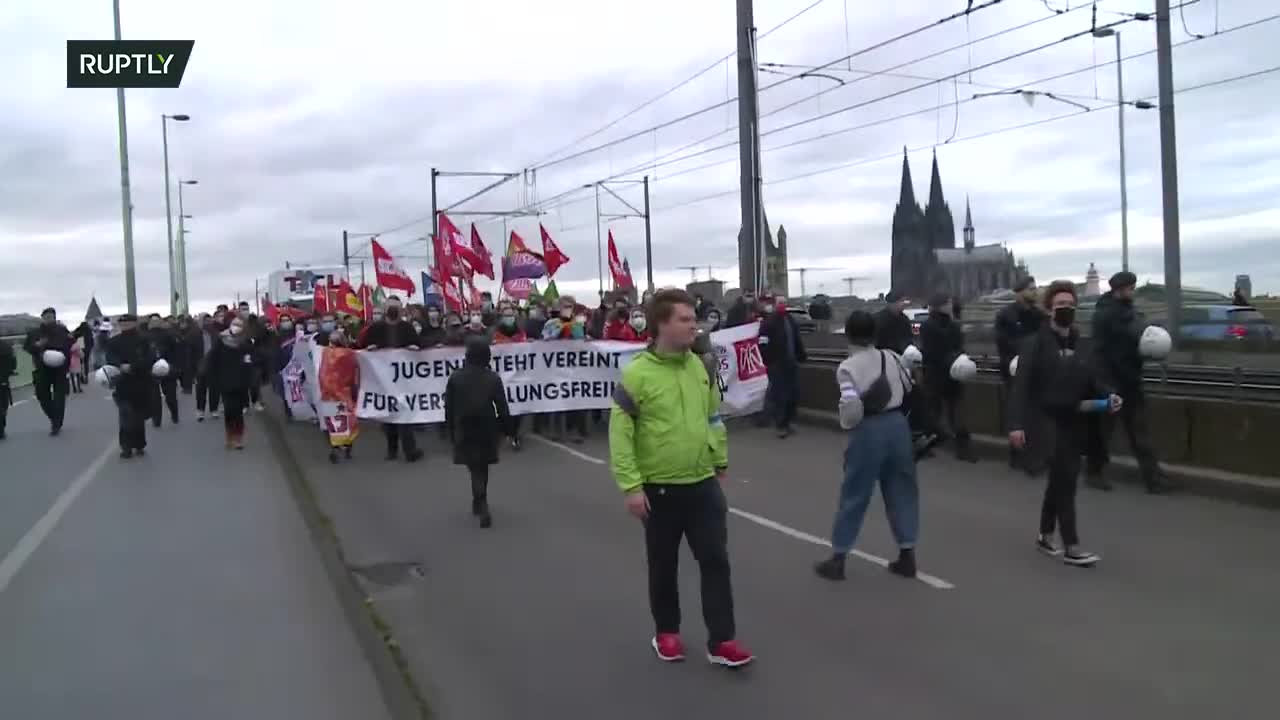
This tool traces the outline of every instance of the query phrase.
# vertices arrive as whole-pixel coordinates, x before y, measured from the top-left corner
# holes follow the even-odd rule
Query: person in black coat
[[[365,335],[365,349],[372,351],[401,348],[412,350],[420,349],[421,338],[411,322],[403,317],[401,301],[398,296],[393,295],[388,297],[384,307],[383,319],[375,321],[369,326]],[[413,426],[408,424],[395,424],[386,422],[381,425],[387,444],[387,460],[396,460],[403,445],[406,460],[411,463],[419,461],[425,453],[417,447]]]
[[[886,306],[874,315],[875,327],[875,349],[889,349],[901,356],[909,345],[913,344],[914,338],[911,321],[905,314],[905,310],[910,304],[910,299],[893,291],[885,295]]]
[[[1008,416],[1007,407],[1011,397],[1014,378],[1010,371],[1010,365],[1017,356],[1025,339],[1036,334],[1047,317],[1039,298],[1039,294],[1034,277],[1027,276],[1014,285],[1015,301],[998,310],[994,322],[998,355],[1005,399],[1006,433]],[[1009,465],[1014,468],[1021,468],[1032,474],[1038,473],[1039,467],[1026,461],[1030,457],[1010,445]],[[1034,429],[1028,428],[1034,436]]]
[[[168,409],[172,423],[179,424],[178,377],[181,371],[182,355],[179,339],[174,329],[168,320],[154,315],[149,323],[148,338],[152,344],[157,357],[166,361],[170,367],[170,372],[167,376],[157,379],[151,402],[150,415],[153,425],[158,428],[162,425],[163,411],[162,402]]]
[[[504,386],[500,376],[490,367],[491,353],[489,345],[483,338],[475,337],[467,341],[464,366],[451,374],[446,385],[445,423],[453,448],[453,462],[468,467],[472,488],[472,513],[479,518],[480,527],[491,527],[492,520],[487,498],[489,466],[498,462],[498,447],[503,435],[510,435],[511,419]]]
[[[252,341],[247,335],[242,317],[234,317],[227,329],[220,334],[211,354],[209,372],[220,393],[223,406],[224,422],[227,449],[243,449],[245,426],[244,415],[250,401],[250,390],[255,380],[256,350]]]
[[[1096,365],[1106,380],[1126,400],[1118,416],[1126,433],[1132,454],[1138,462],[1141,476],[1149,493],[1155,494],[1169,492],[1173,487],[1164,477],[1154,453],[1147,419],[1143,377],[1144,360],[1139,351],[1139,341],[1146,326],[1144,319],[1134,306],[1134,295],[1137,279],[1133,272],[1121,271],[1112,276],[1109,282],[1111,289],[1097,301],[1092,319],[1092,348]],[[1101,474],[1109,461],[1108,444],[1114,429],[1113,417],[1107,416],[1091,417],[1088,447],[1087,485],[1109,491],[1113,485]]]
[[[964,386],[950,376],[951,367],[958,356],[964,352],[964,332],[953,316],[956,305],[948,295],[940,294],[931,298],[928,316],[920,330],[922,361],[930,422],[939,436],[952,440],[957,459],[968,462],[977,462],[964,416]]]
[[[1042,432],[1031,449],[1048,459],[1048,482],[1042,503],[1037,547],[1040,552],[1077,566],[1095,565],[1099,557],[1080,548],[1076,520],[1076,491],[1086,430],[1084,417],[1118,412],[1123,404],[1121,397],[1114,393],[1087,354],[1076,352],[1079,336],[1074,324],[1077,300],[1074,282],[1059,279],[1050,285],[1044,297],[1045,308],[1052,313],[1052,319],[1021,345],[1010,407],[1010,444],[1019,449],[1027,447],[1026,424],[1036,417],[1044,420]],[[1060,534],[1064,547],[1060,548],[1052,541],[1055,530]]]
[[[152,369],[157,357],[152,343],[138,327],[137,317],[126,313],[116,321],[120,332],[106,342],[106,362],[119,371],[113,386],[113,396],[118,412],[120,457],[128,459],[136,455],[145,455],[146,445],[146,419],[150,411],[155,382],[152,375]]]
[[[17,364],[15,355],[10,345],[0,338],[0,440],[5,439],[8,408],[13,402],[10,378],[16,374]]]
[[[66,327],[57,321],[56,311],[51,307],[43,310],[41,314],[41,325],[29,331],[26,335],[23,348],[33,357],[33,381],[36,397],[51,426],[50,435],[59,435],[65,416],[66,397],[69,390],[69,358],[74,340]],[[64,362],[58,367],[47,366],[42,355],[49,350],[56,350],[64,355]]]
[[[773,414],[778,438],[787,438],[792,432],[792,423],[796,415],[798,403],[799,364],[807,360],[807,354],[796,321],[786,309],[785,299],[766,297],[761,299],[761,308],[764,313],[760,329],[762,358],[766,365],[769,380],[766,395],[766,406]]]

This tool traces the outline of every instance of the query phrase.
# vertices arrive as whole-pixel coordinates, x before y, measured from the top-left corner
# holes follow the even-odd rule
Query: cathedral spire
[[[935,148],[933,155],[929,196],[928,205],[933,206],[942,207],[945,203],[942,188],[937,157]]]
[[[913,188],[908,158],[907,148],[904,145],[904,151],[902,173],[899,205],[902,207],[910,207],[916,204]]]
[[[966,206],[965,223],[962,230],[964,245],[966,251],[972,251],[975,244],[975,230],[973,226],[970,207],[969,197],[966,194]]]

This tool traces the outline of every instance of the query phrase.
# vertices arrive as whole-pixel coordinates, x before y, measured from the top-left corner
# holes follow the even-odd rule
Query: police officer
[[[169,319],[152,314],[148,327],[147,338],[153,347],[153,353],[157,358],[165,360],[171,368],[170,373],[153,384],[150,414],[153,425],[158,428],[162,425],[165,406],[167,406],[172,423],[179,424],[178,377],[181,371],[181,356],[179,340]]]
[[[1039,301],[1037,286],[1033,277],[1027,276],[1014,285],[1015,301],[1004,307],[996,314],[995,321],[996,342],[1000,365],[1000,372],[1005,392],[1006,420],[1008,416],[1007,405],[1012,392],[1013,376],[1010,365],[1017,356],[1021,345],[1026,338],[1036,334],[1046,316]],[[1009,467],[1020,468],[1033,473],[1038,469],[1026,463],[1026,456],[1019,450],[1010,445]]]
[[[23,349],[30,354],[33,361],[33,381],[36,397],[51,426],[50,435],[60,434],[65,414],[66,396],[69,390],[69,358],[74,340],[68,329],[57,320],[55,308],[49,307],[41,312],[41,324],[26,333]],[[44,353],[51,350],[63,355],[63,362],[57,366],[46,365]]]
[[[958,356],[964,352],[964,334],[954,315],[957,306],[949,295],[939,294],[932,298],[929,305],[929,314],[920,331],[925,386],[930,413],[930,420],[939,433],[954,441],[954,449],[957,459],[968,462],[977,462],[964,416],[964,389],[961,383],[953,379],[950,374],[952,365]]]

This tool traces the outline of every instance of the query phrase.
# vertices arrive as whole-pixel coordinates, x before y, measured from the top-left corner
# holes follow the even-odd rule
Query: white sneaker
[[[221,416],[221,411],[219,410],[213,410],[215,411],[211,411],[210,416],[212,418],[220,418]]]
[[[203,422],[205,419],[205,411],[198,411],[196,415],[197,422]]]

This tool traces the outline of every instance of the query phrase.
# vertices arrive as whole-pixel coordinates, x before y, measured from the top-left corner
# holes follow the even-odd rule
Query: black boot
[[[833,581],[840,581],[845,580],[845,555],[841,554],[834,554],[825,560],[818,563],[814,566],[814,570],[817,575],[825,579]]]
[[[492,519],[489,507],[487,503],[487,498],[482,496],[479,500],[478,514],[479,520],[479,526],[482,528],[490,528],[492,525]]]
[[[1113,490],[1113,483],[1108,479],[1099,471],[1097,472],[1087,473],[1085,483],[1089,487],[1103,491],[1108,492]]]
[[[915,556],[913,548],[902,548],[897,560],[889,563],[888,570],[893,573],[906,578],[915,578],[917,573]]]

